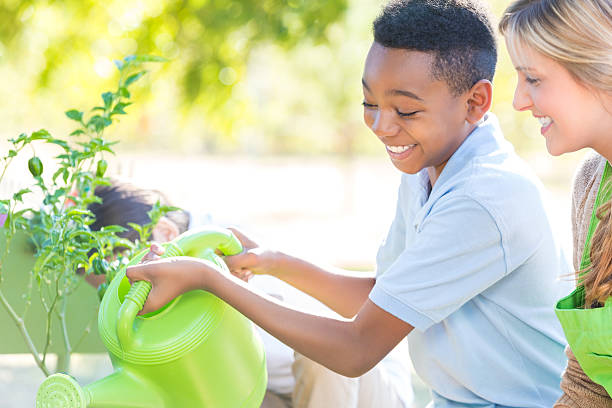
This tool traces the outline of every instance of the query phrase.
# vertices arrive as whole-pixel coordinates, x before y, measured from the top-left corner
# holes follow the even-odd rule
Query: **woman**
[[[612,400],[609,394],[612,389],[612,320],[606,317],[612,308],[612,226],[609,182],[612,156],[612,3],[608,0],[517,0],[507,8],[500,23],[500,31],[505,37],[512,61],[518,73],[518,81],[513,104],[518,111],[530,111],[540,121],[548,152],[555,156],[591,147],[595,152],[579,168],[574,182],[572,221],[574,237],[574,263],[577,273],[577,290],[557,304],[557,314],[563,326],[569,345],[566,351],[569,361],[560,385],[564,393],[554,406],[558,408],[573,407],[612,407]]]

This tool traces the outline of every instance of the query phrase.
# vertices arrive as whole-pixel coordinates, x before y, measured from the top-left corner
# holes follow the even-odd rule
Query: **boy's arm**
[[[236,229],[230,228],[242,243],[246,251],[237,255],[224,257],[225,261],[232,273],[239,277],[247,277],[251,274],[268,274],[282,280],[296,288],[320,301],[340,315],[347,318],[355,316],[368,298],[369,294],[375,283],[375,279],[372,274],[346,271],[338,268],[324,268],[301,259],[281,252],[262,249],[253,241]]]
[[[141,314],[158,309],[173,298],[186,291],[196,289],[203,289],[209,291],[224,300],[256,324],[300,353],[343,375],[355,377],[363,374],[374,366],[412,330],[412,326],[380,308],[367,299],[354,318],[342,320],[312,315],[287,307],[271,297],[254,292],[247,284],[234,276],[221,273],[205,261],[192,258],[168,258],[130,267],[127,273],[130,280],[146,280],[151,282],[153,287]]]
[[[281,253],[276,253],[280,269],[271,275],[276,277],[315,298],[345,318],[351,318],[356,315],[367,300],[369,294],[375,283],[375,279],[371,274],[347,271],[336,268],[326,269],[296,257]]]

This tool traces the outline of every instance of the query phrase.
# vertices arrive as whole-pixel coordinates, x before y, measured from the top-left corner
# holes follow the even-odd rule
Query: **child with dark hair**
[[[95,220],[90,226],[93,231],[97,231],[106,226],[115,225],[123,226],[126,230],[116,235],[134,242],[139,239],[139,233],[128,224],[146,225],[152,221],[148,213],[158,201],[162,205],[172,206],[166,195],[160,191],[151,189],[144,189],[126,181],[112,178],[109,185],[101,185],[96,188],[95,193],[102,201],[101,203],[93,203],[87,207],[93,213]],[[190,227],[191,217],[189,212],[182,210],[168,212],[158,220],[151,233],[150,240],[158,242],[165,242],[186,231]],[[88,274],[83,278],[96,289],[107,280],[105,275]],[[84,272],[81,268],[77,273],[81,274]],[[122,248],[115,248],[119,252]]]
[[[157,291],[149,297],[141,313],[157,309],[179,294],[195,288],[207,290],[222,298],[261,327],[302,354],[341,374],[360,377],[407,336],[416,373],[432,388],[432,407],[550,407],[559,396],[560,376],[566,362],[562,330],[553,313],[556,298],[570,285],[556,279],[569,271],[544,209],[542,185],[503,137],[495,116],[490,111],[496,50],[493,27],[487,9],[477,0],[404,0],[389,3],[374,23],[374,41],[367,56],[362,80],[365,123],[382,142],[394,166],[402,172],[396,216],[378,253],[376,274],[366,275],[324,268],[282,252],[265,249],[236,230],[245,248],[244,253],[224,258],[235,276],[227,276],[193,258],[155,259],[163,250],[154,246],[148,263],[127,268],[130,281],[149,280]],[[238,278],[256,274],[270,274],[317,298],[345,318],[341,319],[316,316],[290,308],[252,289]]]
[[[98,230],[104,226],[111,225],[119,225],[127,229],[119,236],[134,241],[139,238],[137,232],[127,224],[132,223],[146,225],[152,221],[147,214],[156,202],[170,206],[170,201],[165,194],[157,190],[146,189],[138,187],[128,182],[112,179],[110,185],[97,187],[95,193],[103,202],[89,205],[89,209],[95,216],[96,221],[89,227],[93,230]],[[165,242],[171,234],[175,236],[189,229],[190,219],[190,214],[185,210],[167,212],[158,222],[154,230],[151,239],[158,242]]]

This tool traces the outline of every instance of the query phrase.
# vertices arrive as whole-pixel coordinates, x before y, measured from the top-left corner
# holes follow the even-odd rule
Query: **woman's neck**
[[[612,164],[612,137],[611,135],[610,140],[606,141],[604,141],[600,145],[594,146],[592,146],[593,149],[602,156],[609,162]]]

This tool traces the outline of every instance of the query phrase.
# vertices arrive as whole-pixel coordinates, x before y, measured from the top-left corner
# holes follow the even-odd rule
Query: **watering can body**
[[[109,353],[115,372],[109,376],[81,388],[73,378],[62,374],[52,375],[40,386],[37,397],[37,408],[146,408],[167,408],[198,407],[221,408],[256,408],[261,404],[266,388],[267,376],[263,346],[251,323],[241,314],[211,293],[197,290],[183,294],[155,312],[142,316],[136,316],[145,301],[151,286],[148,282],[137,282],[131,286],[125,275],[125,267],[112,281],[101,303],[98,322],[100,336]],[[215,253],[215,248],[228,255],[241,252],[240,242],[227,230],[209,227],[204,229],[187,232],[165,246],[165,256],[196,256],[211,262],[216,267],[229,274],[226,265]],[[145,251],[132,259],[130,264],[139,263]]]

